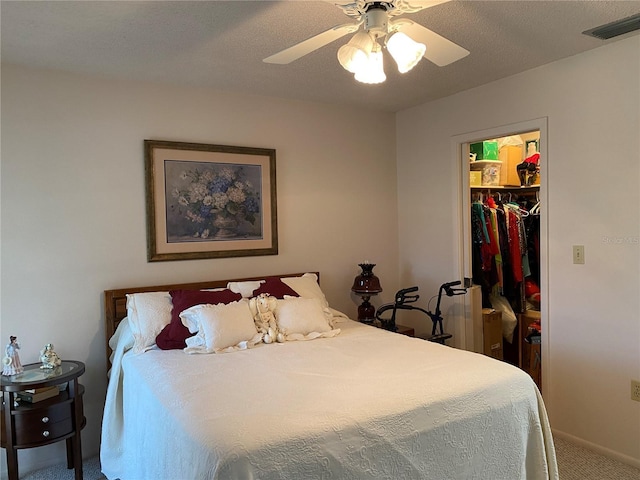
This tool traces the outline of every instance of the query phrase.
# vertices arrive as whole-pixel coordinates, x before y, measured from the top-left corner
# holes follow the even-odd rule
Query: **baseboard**
[[[620,453],[582,439],[558,430],[552,429],[553,436],[568,441],[586,449],[593,451],[602,455],[616,460],[636,468],[640,468],[640,460]]]

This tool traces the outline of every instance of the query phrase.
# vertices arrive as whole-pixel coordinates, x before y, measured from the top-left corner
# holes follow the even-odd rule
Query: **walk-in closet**
[[[482,339],[482,352],[513,364],[528,372],[541,390],[541,343],[542,339],[541,312],[541,297],[540,234],[541,221],[540,182],[544,161],[540,154],[540,131],[533,131],[514,135],[471,143],[469,147],[470,224],[471,274],[475,289],[474,314],[474,328],[480,332],[475,338]]]

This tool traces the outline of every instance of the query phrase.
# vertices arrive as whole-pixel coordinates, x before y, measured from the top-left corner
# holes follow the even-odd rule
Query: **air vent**
[[[631,32],[635,31],[640,29],[640,13],[608,24],[584,31],[583,34],[604,40],[612,38]]]

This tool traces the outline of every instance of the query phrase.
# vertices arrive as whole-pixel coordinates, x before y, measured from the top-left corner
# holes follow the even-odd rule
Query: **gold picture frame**
[[[268,255],[278,255],[276,175],[276,151],[272,149],[154,140],[144,140],[147,223],[147,256],[149,262]]]

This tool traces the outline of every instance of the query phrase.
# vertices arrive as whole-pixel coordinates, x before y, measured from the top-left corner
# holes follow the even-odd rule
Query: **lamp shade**
[[[353,292],[359,295],[374,295],[383,291],[378,277],[374,275],[372,271],[376,264],[364,263],[358,265],[361,267],[362,271],[359,275],[355,277],[353,285],[351,289]]]
[[[426,50],[426,46],[423,44],[415,41],[405,34],[398,31],[391,35],[386,44],[387,49],[396,62],[400,73],[405,73],[412,69],[421,60]]]
[[[340,63],[348,72],[355,73],[362,68],[362,65],[366,64],[374,43],[372,37],[366,32],[360,31],[354,35],[348,43],[339,48],[337,55]]]
[[[384,82],[386,78],[383,67],[383,58],[381,49],[377,42],[373,42],[375,43],[366,63],[361,68],[358,64],[358,69],[355,73],[355,79],[360,82],[370,84],[375,84]]]

